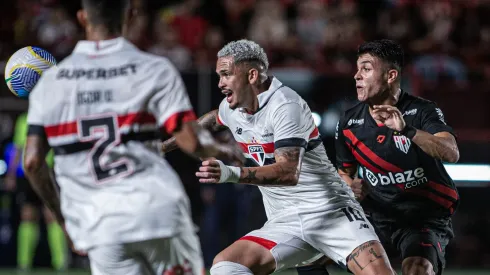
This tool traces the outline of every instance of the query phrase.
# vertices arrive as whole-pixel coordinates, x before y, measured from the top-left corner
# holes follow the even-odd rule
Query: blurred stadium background
[[[355,68],[356,48],[362,41],[377,38],[395,39],[403,44],[406,52],[406,69],[403,76],[403,88],[409,92],[437,102],[444,112],[448,123],[455,128],[459,142],[461,158],[458,164],[447,166],[449,172],[457,182],[462,202],[453,220],[456,237],[449,246],[447,254],[448,274],[490,274],[490,212],[488,204],[490,191],[490,0],[199,0],[133,0],[141,9],[136,23],[131,26],[128,38],[144,50],[168,57],[181,72],[196,110],[199,115],[217,107],[221,99],[214,70],[216,51],[228,41],[247,37],[259,43],[267,50],[272,67],[271,73],[301,94],[314,112],[330,158],[334,160],[333,133],[341,110],[353,103],[355,99],[353,76]],[[254,187],[233,185],[213,186],[199,185],[193,175],[198,163],[178,151],[166,156],[181,176],[191,198],[195,222],[199,225],[204,256],[208,266],[216,253],[247,232],[261,226],[265,220],[259,191]],[[26,45],[39,46],[49,50],[60,61],[69,54],[78,40],[83,39],[83,34],[74,17],[81,4],[75,0],[0,0],[0,68],[4,68],[6,61],[13,52]],[[3,177],[7,168],[6,162],[0,159],[0,268],[7,268],[1,274],[16,274],[16,233],[19,222],[19,206],[16,199],[16,190],[4,188]],[[27,109],[28,102],[14,97],[5,85],[0,85],[0,148],[2,152],[11,141],[16,117]],[[44,228],[41,233],[34,264],[41,271],[21,272],[17,274],[89,274],[85,272],[49,272],[50,256]],[[72,255],[68,268],[87,269],[88,259]],[[400,260],[393,256],[392,262],[398,267]]]

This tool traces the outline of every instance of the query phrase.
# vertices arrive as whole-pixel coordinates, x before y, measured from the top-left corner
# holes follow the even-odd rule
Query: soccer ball
[[[47,51],[41,48],[28,46],[18,50],[11,56],[6,65],[5,72],[5,80],[7,85],[13,94],[22,98],[27,98],[39,79],[42,73],[57,64],[55,58]]]

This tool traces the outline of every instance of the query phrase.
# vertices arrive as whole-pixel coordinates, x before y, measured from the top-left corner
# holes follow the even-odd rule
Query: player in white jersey
[[[83,10],[78,12],[78,19],[85,28],[88,41],[78,42],[72,54],[55,67],[45,72],[30,95],[28,117],[29,126],[24,163],[28,177],[41,198],[54,212],[59,222],[64,225],[76,249],[88,252],[93,275],[181,274],[193,275],[202,274],[203,266],[199,242],[191,219],[189,201],[178,176],[167,162],[158,155],[159,148],[148,146],[147,142],[156,140],[164,134],[173,135],[182,150],[197,157],[217,157],[240,161],[243,156],[226,146],[218,144],[205,129],[198,125],[181,77],[168,60],[142,52],[121,36],[124,23],[130,23],[132,11],[128,0],[83,0]],[[50,146],[55,151],[55,172],[61,195],[57,194],[44,160]]]
[[[392,274],[392,269],[383,247],[351,191],[341,179],[328,159],[308,105],[296,92],[285,86],[276,77],[267,77],[268,62],[266,54],[260,46],[248,40],[230,42],[219,52],[216,71],[220,78],[219,87],[226,96],[216,111],[211,112],[200,119],[200,124],[217,131],[220,125],[231,130],[235,139],[243,149],[248,165],[242,168],[226,165],[218,160],[205,160],[196,174],[202,183],[218,183],[229,182],[258,185],[262,193],[268,221],[262,228],[251,232],[217,255],[211,269],[211,275],[240,274],[267,274],[288,268],[295,267],[319,258],[323,254],[338,263],[347,267],[355,274]],[[167,151],[175,147],[170,140],[165,142],[163,150]]]

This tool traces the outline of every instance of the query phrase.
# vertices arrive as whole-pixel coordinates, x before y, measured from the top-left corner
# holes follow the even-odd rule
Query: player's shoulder
[[[306,102],[304,100],[296,91],[289,87],[284,85],[281,83],[277,80],[278,83],[279,82],[279,86],[273,87],[271,88],[275,88],[275,89],[274,93],[270,96],[269,102],[266,104],[269,105],[269,110],[275,110],[279,107],[288,103],[294,103],[298,104],[302,106],[306,106]],[[278,85],[277,83],[275,84]]]
[[[365,114],[366,104],[362,102],[357,102],[343,111],[342,110],[340,118],[339,123],[342,127],[346,125],[349,120],[354,119],[363,119]]]
[[[432,110],[435,108],[437,108],[437,104],[433,101],[417,96],[403,92],[403,101],[400,107],[402,109],[400,110],[405,116],[406,112],[408,114],[414,115],[422,112],[428,110]]]

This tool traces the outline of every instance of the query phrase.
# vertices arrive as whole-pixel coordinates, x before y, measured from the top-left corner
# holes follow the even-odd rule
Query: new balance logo
[[[239,135],[243,134],[242,133],[242,128],[236,127],[235,133]]]
[[[361,222],[359,229],[363,229],[364,228],[369,229],[369,228],[368,224],[362,223]]]

